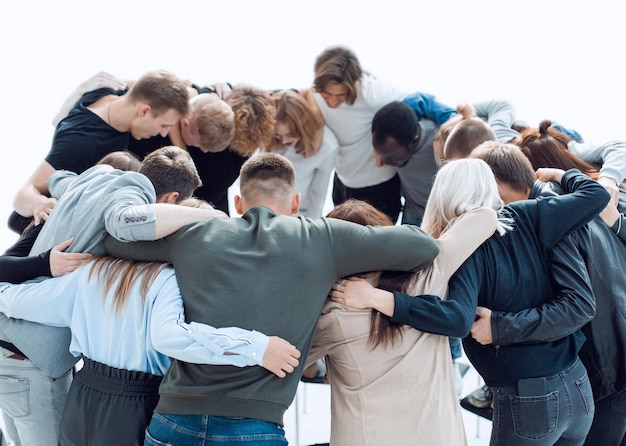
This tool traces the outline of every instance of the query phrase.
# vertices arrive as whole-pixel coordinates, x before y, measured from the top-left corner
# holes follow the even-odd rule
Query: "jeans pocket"
[[[14,418],[26,416],[30,414],[30,384],[28,379],[21,379],[6,377],[0,377],[0,408],[9,415]]]
[[[148,429],[146,429],[145,432],[145,440],[144,445],[155,446],[171,446],[172,444],[173,443],[165,442],[161,441],[154,438],[150,433]]]
[[[586,408],[587,414],[594,414],[595,410],[595,405],[591,388],[588,376],[585,374],[584,376],[576,380],[576,385],[580,392]]]
[[[523,396],[509,396],[515,433],[522,438],[535,439],[540,439],[551,433],[556,429],[559,415],[559,391],[554,391],[546,395],[522,397]]]

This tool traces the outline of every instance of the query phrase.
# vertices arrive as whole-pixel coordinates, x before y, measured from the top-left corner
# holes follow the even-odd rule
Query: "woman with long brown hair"
[[[351,308],[335,301],[325,304],[307,364],[325,356],[331,391],[331,444],[385,444],[402,445],[431,444],[455,446],[466,444],[463,422],[457,397],[454,373],[448,337],[429,333],[392,323],[387,315],[374,310]],[[422,228],[436,239],[441,252],[432,265],[414,274],[375,272],[363,276],[366,281],[388,291],[401,289],[413,295],[426,294],[445,296],[449,278],[471,253],[498,229],[503,230],[505,226],[497,221],[496,211],[501,205],[493,175],[486,163],[478,160],[460,160],[443,167],[436,179],[427,205]],[[366,203],[358,201],[346,201],[335,208],[328,216],[356,222],[365,225],[391,225],[390,219]],[[441,186],[454,178],[465,186],[460,188]]]

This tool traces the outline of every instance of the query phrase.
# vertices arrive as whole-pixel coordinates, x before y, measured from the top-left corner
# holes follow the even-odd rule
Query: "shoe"
[[[489,408],[492,406],[493,394],[490,388],[485,385],[469,394],[468,399],[468,403],[478,408]]]

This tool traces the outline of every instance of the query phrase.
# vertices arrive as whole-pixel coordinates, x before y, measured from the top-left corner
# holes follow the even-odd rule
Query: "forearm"
[[[491,316],[493,339],[493,343],[497,345],[507,345],[523,343],[544,342],[549,342],[557,340],[572,334],[593,318],[595,314],[595,301],[584,261],[575,242],[575,237],[586,237],[586,233],[578,232],[562,240],[550,253],[550,272],[555,289],[555,297],[539,307],[531,308],[515,313],[507,313],[494,311]]]
[[[192,322],[188,324],[184,322],[181,314],[179,317],[166,324],[154,328],[151,335],[153,344],[157,350],[166,355],[186,362],[202,364],[231,365],[240,367],[257,365],[262,366],[264,353],[269,341],[267,336],[259,332],[247,330],[235,327],[217,328],[204,324]]]
[[[395,310],[390,320],[402,325],[409,325],[421,331],[452,337],[463,338],[469,334],[474,318],[476,306],[466,302],[461,302],[453,300],[443,300],[436,296],[428,295],[412,296],[398,292],[394,292]]]
[[[154,239],[157,240],[170,235],[184,226],[201,221],[204,221],[216,217],[229,218],[224,212],[214,209],[204,209],[168,204],[159,203],[150,206],[153,208],[156,221]]]
[[[51,276],[49,258],[50,250],[37,256],[30,257],[4,256],[0,257],[0,282],[21,283],[34,278],[42,276]]]

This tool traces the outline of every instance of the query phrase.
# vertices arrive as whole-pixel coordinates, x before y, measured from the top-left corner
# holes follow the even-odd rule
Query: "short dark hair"
[[[415,113],[408,104],[400,101],[394,101],[384,106],[376,112],[372,121],[372,131],[375,141],[379,144],[384,144],[389,137],[393,138],[400,144],[408,147],[418,133],[418,121]]]
[[[143,174],[150,179],[155,189],[157,198],[169,192],[179,192],[178,202],[191,197],[196,188],[202,184],[194,163],[188,152],[176,146],[165,146],[150,153],[144,158],[139,172]]]
[[[283,156],[273,153],[259,153],[246,160],[242,166],[240,172],[240,193],[242,197],[248,200],[261,196],[271,196],[277,194],[292,194],[295,190],[295,171],[290,161]]]

